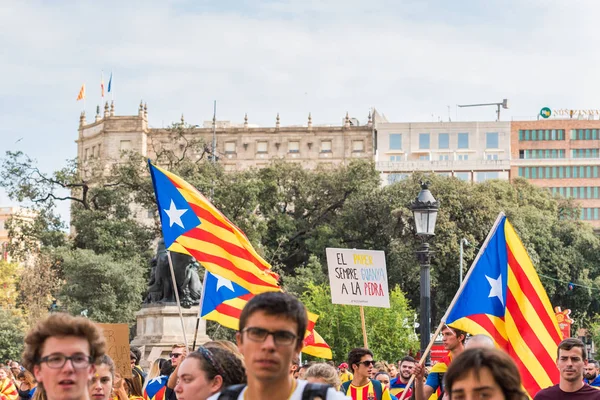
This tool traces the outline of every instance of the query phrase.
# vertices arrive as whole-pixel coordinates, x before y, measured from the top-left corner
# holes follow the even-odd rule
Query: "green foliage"
[[[107,254],[96,254],[90,250],[75,249],[56,251],[56,257],[60,262],[65,283],[62,287],[59,297],[62,307],[72,314],[78,314],[87,309],[87,316],[94,321],[108,323],[128,323],[134,321],[134,313],[139,310],[146,281],[143,276],[144,262],[139,257],[116,261]]]
[[[7,309],[0,308],[0,359],[5,360],[10,359],[15,360],[19,360],[23,349],[25,330],[25,324],[23,319],[19,314]]]
[[[394,360],[418,348],[418,341],[413,329],[414,314],[401,290],[397,287],[390,291],[390,308],[365,307],[365,318],[369,348],[374,352],[376,359]],[[315,328],[332,349],[333,359],[338,361],[346,360],[348,352],[353,348],[363,346],[360,314],[359,307],[353,306],[332,304],[330,290],[328,285],[318,285],[309,284],[301,299],[310,311],[320,315]]]

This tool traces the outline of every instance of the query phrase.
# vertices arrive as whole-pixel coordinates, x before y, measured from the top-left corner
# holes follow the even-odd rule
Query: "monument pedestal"
[[[178,309],[175,304],[153,304],[149,305],[144,305],[141,310],[136,313],[137,325],[136,335],[130,345],[138,347],[143,351],[141,366],[147,368],[158,358],[167,358],[167,360],[173,344],[184,344],[184,339]],[[196,326],[197,317],[199,312],[199,306],[195,306],[189,309],[182,308],[183,319],[188,345],[191,347],[193,343]],[[206,321],[200,318],[196,343],[196,347],[210,340],[206,333]]]

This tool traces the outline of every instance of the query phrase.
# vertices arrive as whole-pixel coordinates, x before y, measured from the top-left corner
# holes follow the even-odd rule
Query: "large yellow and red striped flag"
[[[148,160],[161,220],[162,230],[167,250],[190,255],[203,265],[206,270],[238,284],[254,294],[269,291],[279,291],[278,275],[271,270],[271,266],[258,254],[242,231],[225,217],[212,203],[190,184],[176,175],[154,165]]]
[[[539,390],[556,384],[559,380],[559,374],[555,361],[558,345],[562,338],[551,304],[532,263],[519,237],[505,216],[501,213],[464,282],[456,295],[454,305],[447,312],[443,320],[449,325],[472,334],[485,334],[493,338],[497,346],[507,352],[517,364],[526,390],[532,398]]]

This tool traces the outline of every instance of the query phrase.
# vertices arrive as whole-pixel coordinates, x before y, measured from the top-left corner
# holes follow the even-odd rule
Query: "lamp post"
[[[411,204],[411,208],[414,217],[416,233],[421,241],[419,248],[416,253],[420,264],[420,344],[421,355],[423,354],[429,343],[431,334],[430,317],[431,312],[430,293],[430,263],[432,253],[428,241],[434,234],[435,226],[439,207],[439,203],[433,196],[428,188],[430,182],[421,182],[421,191],[418,196]],[[430,355],[428,354],[426,360],[426,365],[430,365]]]

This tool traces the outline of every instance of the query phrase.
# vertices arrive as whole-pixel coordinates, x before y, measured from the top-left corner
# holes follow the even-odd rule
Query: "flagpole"
[[[487,247],[491,238],[496,231],[501,221],[505,216],[504,212],[500,212],[492,228],[488,234],[475,259],[472,264],[459,288],[449,306],[440,323],[423,354],[420,356],[419,364],[423,365],[427,355],[430,351],[437,337],[446,323],[449,314],[452,310],[468,281],[477,263]],[[410,387],[415,379],[415,375],[412,375],[406,387]],[[404,400],[405,396],[407,392],[405,390],[399,400]]]
[[[361,323],[363,338],[364,348],[368,348],[368,342],[367,338],[366,327],[364,311],[364,307],[362,306],[360,306],[360,311]]]
[[[179,313],[185,347],[189,350],[183,317],[181,307],[176,280],[173,266],[171,256],[171,252],[167,250],[167,253],[170,269],[173,286],[173,288],[175,295]]]
[[[199,325],[200,320],[203,306],[204,298],[206,290],[206,286],[207,272],[205,268],[205,271],[203,283],[202,293],[199,305],[199,309],[197,317],[195,330],[192,349],[193,352],[196,347],[196,342]]]

